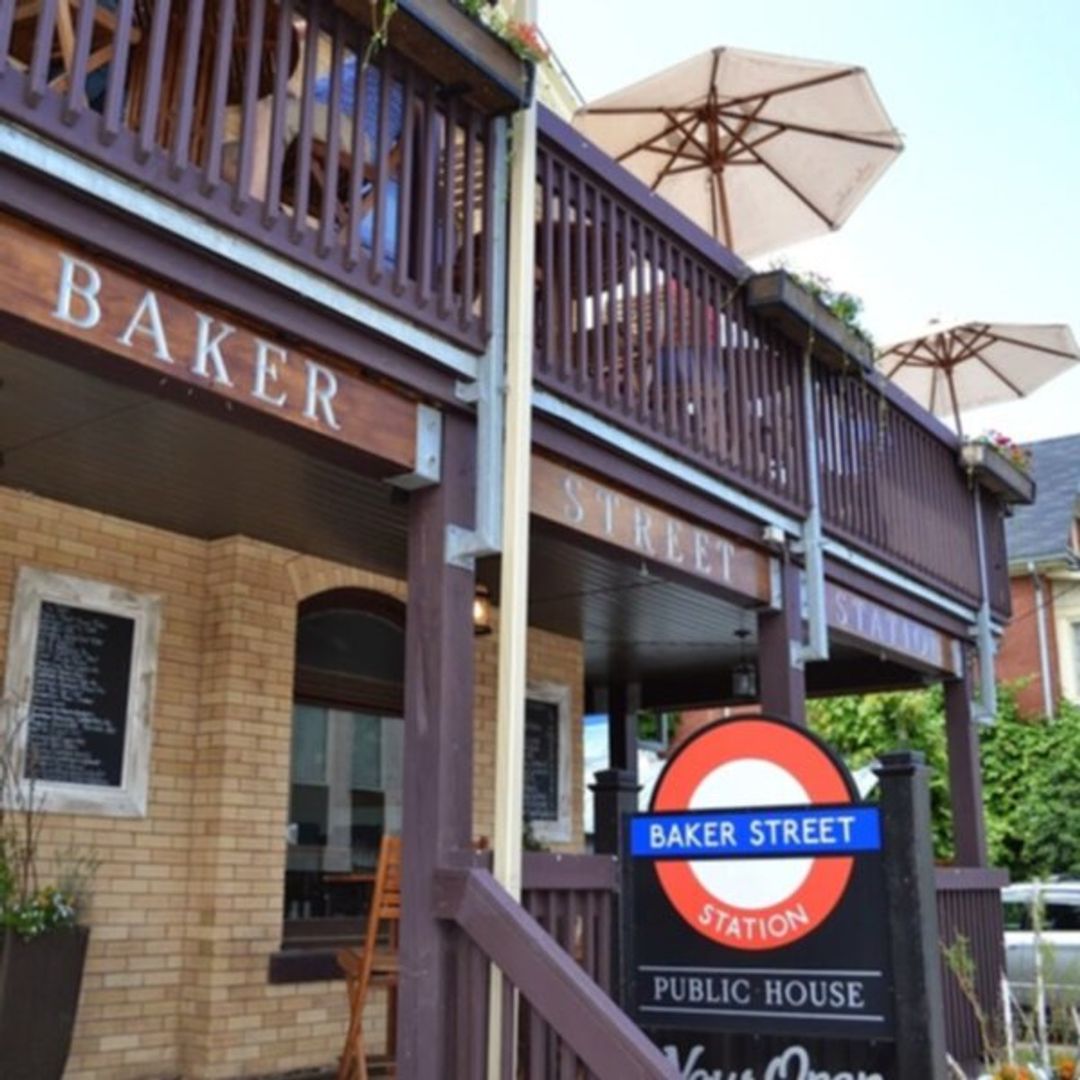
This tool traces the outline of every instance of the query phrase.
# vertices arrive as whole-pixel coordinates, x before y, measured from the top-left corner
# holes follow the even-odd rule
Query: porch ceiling
[[[385,484],[242,426],[218,402],[203,410],[129,388],[63,364],[0,343],[0,484],[204,539],[240,533],[299,551],[400,575],[405,573],[406,504]]]

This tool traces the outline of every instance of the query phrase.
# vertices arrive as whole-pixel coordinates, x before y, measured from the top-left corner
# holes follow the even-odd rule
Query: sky
[[[905,0],[888,4],[873,0],[539,0],[539,24],[587,101],[605,94],[713,46],[722,45],[860,65],[868,70],[883,104],[905,139],[906,149],[838,232],[754,260],[760,270],[782,260],[794,270],[818,272],[864,301],[864,323],[882,345],[909,337],[932,318],[1002,322],[1067,323],[1080,338],[1080,279],[1074,263],[1080,248],[1080,0]],[[1024,400],[965,414],[964,427],[969,434],[993,427],[1022,442],[1080,432],[1080,366]]]

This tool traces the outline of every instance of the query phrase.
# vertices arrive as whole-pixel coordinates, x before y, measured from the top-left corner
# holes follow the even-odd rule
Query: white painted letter
[[[61,252],[60,257],[62,262],[56,307],[52,313],[54,317],[82,329],[90,329],[97,325],[101,317],[101,308],[96,298],[102,283],[99,273],[92,265]],[[72,310],[72,301],[75,296],[79,297],[85,306],[85,312],[77,316]],[[80,283],[75,280],[78,272],[83,273],[84,281]]]
[[[152,290],[147,290],[142,300],[136,309],[125,331],[119,336],[118,341],[128,348],[134,348],[132,339],[135,334],[145,335],[153,340],[155,358],[170,364],[175,363],[170,355],[156,295]]]
[[[276,383],[279,377],[279,372],[275,359],[283,366],[287,365],[288,355],[284,349],[256,337],[256,360],[252,395],[266,403],[279,408],[285,404],[288,395],[284,390],[278,396],[271,396],[268,392],[268,384]]]
[[[567,498],[566,517],[571,524],[579,524],[584,520],[585,512],[578,494],[579,481],[573,474],[567,473],[563,479],[563,491]]]
[[[201,312],[195,312],[198,322],[197,339],[192,367],[192,374],[207,379],[212,378],[208,369],[208,361],[213,364],[214,371],[212,381],[229,387],[233,386],[220,349],[222,342],[234,332],[234,328],[222,322],[217,333],[212,338],[214,319]]]
[[[333,409],[332,402],[338,390],[338,383],[335,373],[329,369],[309,360],[305,360],[307,376],[305,405],[303,415],[314,422],[319,423],[318,413],[321,412],[326,425],[335,430],[340,430],[340,425],[336,419]]]

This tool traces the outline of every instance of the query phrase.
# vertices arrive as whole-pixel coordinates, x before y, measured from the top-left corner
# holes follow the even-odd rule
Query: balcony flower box
[[[783,334],[800,346],[805,347],[809,333],[813,330],[813,356],[829,367],[840,370],[861,369],[872,372],[874,359],[871,345],[847,326],[820,301],[782,269],[750,276],[746,284],[748,304],[771,318]]]
[[[524,107],[531,101],[535,66],[516,55],[509,46],[450,0],[398,0],[398,6],[390,18],[386,31],[390,46],[426,71],[446,87],[461,93],[463,99],[487,114],[509,113]],[[371,6],[368,0],[344,0],[341,6],[365,26],[371,26]]]
[[[1029,504],[1035,500],[1036,486],[1034,478],[986,442],[974,441],[963,443],[960,453],[961,465],[967,469],[980,484],[1008,503]]]

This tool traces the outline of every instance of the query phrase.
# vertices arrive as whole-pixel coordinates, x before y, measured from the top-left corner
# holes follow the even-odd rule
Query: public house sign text
[[[622,491],[603,484],[575,470],[542,457],[533,456],[531,511],[540,517],[605,542],[638,556],[673,568],[769,604],[773,599],[772,561],[767,555],[715,530],[679,516]]]
[[[416,464],[417,405],[327,359],[313,357],[212,306],[193,301],[74,248],[66,242],[0,215],[0,265],[7,285],[0,296],[0,308],[41,327],[58,332],[169,379],[209,391],[214,395],[383,459],[409,473]]]

